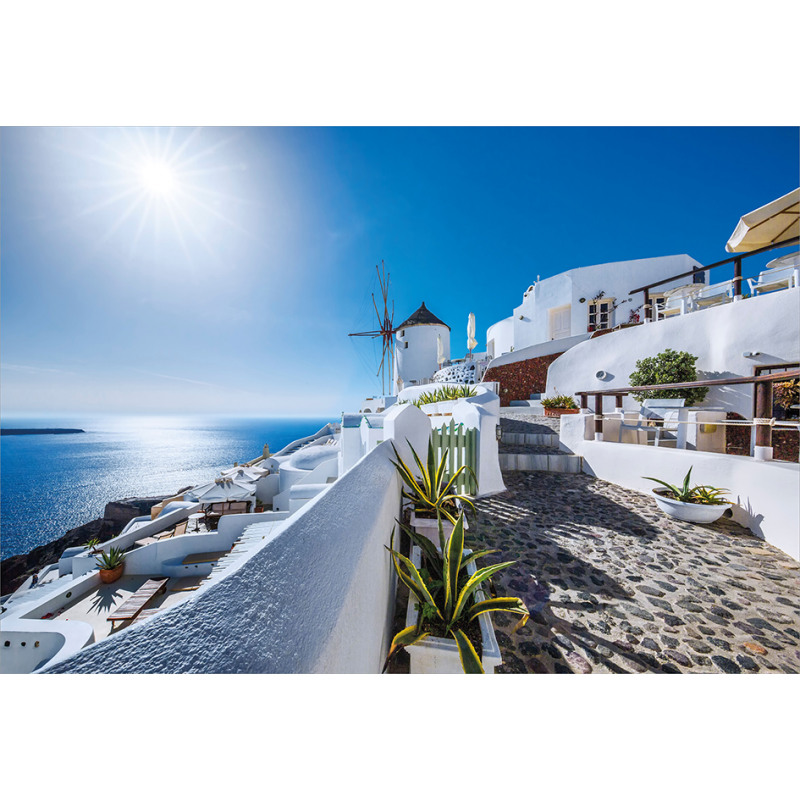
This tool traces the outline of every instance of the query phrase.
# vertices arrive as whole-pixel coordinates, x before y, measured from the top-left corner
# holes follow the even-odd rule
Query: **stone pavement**
[[[505,472],[506,493],[477,501],[477,513],[471,512],[467,544],[473,548],[495,548],[501,551],[482,559],[481,564],[516,559],[518,563],[494,576],[495,592],[520,596],[533,614],[526,626],[513,633],[518,617],[500,613],[492,614],[504,661],[501,673],[680,673],[794,673],[800,671],[800,564],[727,519],[705,526],[676,521],[662,514],[648,496],[581,474]]]

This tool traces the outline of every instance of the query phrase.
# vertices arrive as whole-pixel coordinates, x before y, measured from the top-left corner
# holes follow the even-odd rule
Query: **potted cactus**
[[[648,477],[643,478],[661,484],[661,488],[653,489],[657,506],[668,515],[679,520],[700,523],[711,523],[718,519],[733,505],[721,497],[727,490],[705,485],[696,485],[690,488],[690,479],[692,468],[690,468],[685,476],[682,486],[674,486],[660,479]]]
[[[417,479],[414,472],[402,459],[392,443],[397,461],[393,462],[405,486],[402,492],[403,497],[412,503],[411,524],[419,534],[426,536],[432,543],[444,546],[438,535],[440,520],[445,538],[452,532],[456,519],[464,504],[474,509],[473,501],[466,495],[455,491],[454,484],[466,470],[474,477],[474,472],[466,465],[459,467],[452,476],[446,473],[448,451],[445,449],[437,465],[432,443],[429,439],[428,446],[427,462],[424,464],[410,443],[408,443],[421,477]],[[469,529],[465,518],[464,528]]]
[[[115,582],[122,574],[124,570],[124,566],[125,556],[122,550],[112,547],[109,551],[98,554],[96,561],[99,567],[100,580],[105,584],[109,584]]]
[[[507,611],[522,616],[517,628],[525,624],[530,614],[521,599],[510,597],[486,598],[480,588],[491,576],[513,563],[508,562],[477,568],[476,559],[496,551],[488,550],[473,552],[464,549],[463,512],[458,517],[443,549],[439,549],[426,538],[403,526],[414,544],[411,560],[393,549],[394,531],[389,549],[399,579],[409,590],[410,596],[405,628],[394,637],[383,669],[399,649],[406,648],[410,656],[410,672],[415,673],[477,673],[492,672],[503,662],[488,614],[493,611]]]

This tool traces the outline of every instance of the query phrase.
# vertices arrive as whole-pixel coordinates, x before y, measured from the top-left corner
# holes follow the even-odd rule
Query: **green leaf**
[[[481,661],[468,637],[458,628],[451,630],[451,634],[457,643],[459,655],[462,667],[466,674],[484,674],[484,672]]]
[[[471,607],[469,614],[467,618],[468,622],[472,621],[482,614],[494,611],[506,611],[524,616],[526,619],[522,624],[526,621],[529,615],[529,611],[523,602],[519,598],[507,597],[498,597],[478,602]]]
[[[501,570],[515,563],[515,561],[508,561],[478,569],[468,580],[461,590],[449,624],[451,625],[458,620],[472,591],[479,586],[482,582]]]
[[[414,644],[420,641],[429,635],[427,632],[421,632],[417,630],[417,626],[413,625],[401,630],[394,638],[392,642],[384,664],[382,672],[385,672],[392,657],[401,649]]]
[[[464,544],[463,515],[460,515],[448,540],[444,553],[445,603],[445,617],[449,619],[453,609],[453,605],[458,591],[458,581]]]

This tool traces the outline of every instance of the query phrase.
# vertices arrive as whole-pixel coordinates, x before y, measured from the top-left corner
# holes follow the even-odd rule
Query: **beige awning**
[[[747,252],[796,237],[800,234],[800,188],[799,188],[743,216],[737,225],[726,246],[727,252]]]

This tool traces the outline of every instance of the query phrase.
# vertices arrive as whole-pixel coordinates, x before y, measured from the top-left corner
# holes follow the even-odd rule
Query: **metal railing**
[[[704,267],[696,267],[691,270],[657,281],[630,291],[630,296],[640,292],[644,292],[644,300],[643,304],[645,320],[652,320],[652,307],[650,303],[650,290],[654,288],[684,277],[694,276],[712,269],[732,263],[734,264],[733,291],[734,299],[741,299],[742,295],[741,287],[743,278],[742,273],[742,261],[747,258],[761,254],[776,249],[797,245],[800,240],[800,236],[789,239],[745,253],[737,254],[731,257],[714,263]]]
[[[777,420],[773,417],[773,383],[800,378],[800,369],[790,369],[782,372],[748,377],[717,379],[677,383],[639,386],[576,392],[576,396],[580,397],[580,406],[583,411],[589,411],[588,402],[590,396],[594,396],[594,423],[595,439],[603,440],[603,398],[611,396],[615,397],[615,412],[624,418],[623,405],[623,397],[633,392],[675,390],[722,386],[754,384],[755,398],[755,415],[753,420],[721,420],[713,423],[717,425],[739,426],[744,425],[755,427],[755,447],[760,448],[772,448],[772,430],[775,426],[797,429],[800,423],[791,421]],[[694,423],[683,420],[676,423],[686,425]]]

